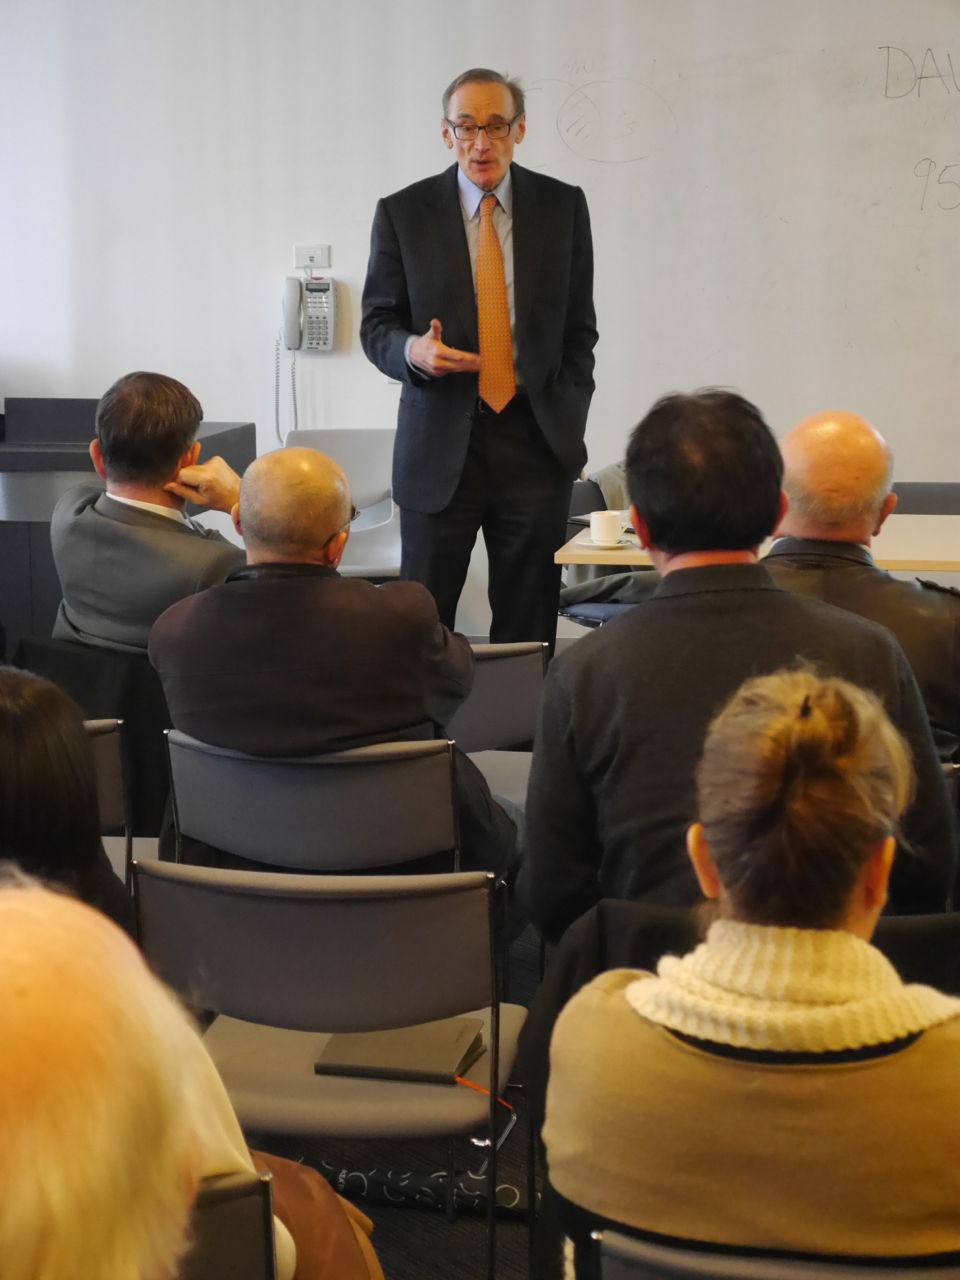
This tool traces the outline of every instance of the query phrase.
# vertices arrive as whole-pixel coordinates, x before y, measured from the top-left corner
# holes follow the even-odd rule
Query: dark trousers
[[[488,596],[492,613],[490,642],[547,641],[552,647],[555,639],[561,568],[553,563],[554,553],[564,542],[572,485],[540,431],[526,396],[519,393],[498,415],[478,400],[466,461],[456,492],[446,508],[432,515],[401,509],[402,560],[400,577],[420,582],[433,593],[441,621],[451,630],[478,531],[482,530],[489,560]]]

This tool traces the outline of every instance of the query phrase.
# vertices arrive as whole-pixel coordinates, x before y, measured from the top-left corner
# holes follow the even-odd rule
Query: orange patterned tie
[[[480,363],[479,384],[479,397],[496,412],[501,412],[514,396],[516,391],[509,312],[500,242],[492,220],[492,213],[498,198],[490,192],[481,199],[477,247],[477,296]]]

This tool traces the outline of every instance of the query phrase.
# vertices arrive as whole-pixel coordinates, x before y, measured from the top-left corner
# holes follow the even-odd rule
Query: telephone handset
[[[303,350],[324,352],[333,350],[336,333],[336,294],[335,281],[328,277],[314,279],[289,276],[285,279],[283,299],[283,340],[287,350]]]

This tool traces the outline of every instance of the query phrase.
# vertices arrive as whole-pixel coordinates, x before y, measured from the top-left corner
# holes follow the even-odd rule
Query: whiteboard
[[[710,384],[732,385],[757,402],[778,434],[809,412],[839,406],[867,415],[892,442],[900,480],[960,480],[956,435],[960,385],[960,2],[952,0],[496,0],[466,11],[443,0],[168,0],[160,6],[143,0],[14,0],[0,9],[0,164],[7,180],[0,210],[0,393],[11,395],[99,395],[116,376],[133,368],[162,369],[190,384],[212,419],[258,421],[260,449],[273,443],[274,353],[283,277],[291,271],[293,243],[331,243],[343,329],[333,355],[298,357],[300,426],[386,426],[394,422],[398,392],[365,360],[356,337],[370,226],[377,198],[444,167],[451,160],[439,137],[440,92],[455,74],[476,63],[520,75],[528,90],[528,129],[516,160],[584,188],[591,211],[596,252],[597,388],[586,435],[593,467],[619,458],[630,428],[659,394]],[[288,354],[282,353],[281,429],[291,426]]]

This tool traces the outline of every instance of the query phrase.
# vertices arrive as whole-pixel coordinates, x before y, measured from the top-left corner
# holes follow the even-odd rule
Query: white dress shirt
[[[196,521],[186,516],[181,510],[123,496],[112,493],[107,493],[111,500],[159,515],[185,525],[191,529],[206,536],[207,530]]]
[[[180,510],[123,496],[113,493],[107,493],[111,500],[172,519],[181,523],[190,523]]]
[[[515,329],[513,231],[511,171],[509,167],[504,177],[492,192],[498,199],[492,213],[492,220],[500,243],[510,322],[515,378],[518,389],[523,385],[517,363],[517,349]],[[476,298],[477,262],[477,247],[480,217],[480,205],[484,196],[489,194],[474,184],[464,173],[462,169],[458,169],[457,177],[474,287]],[[407,363],[414,367],[409,356],[410,346],[417,335],[411,335],[404,346]]]

